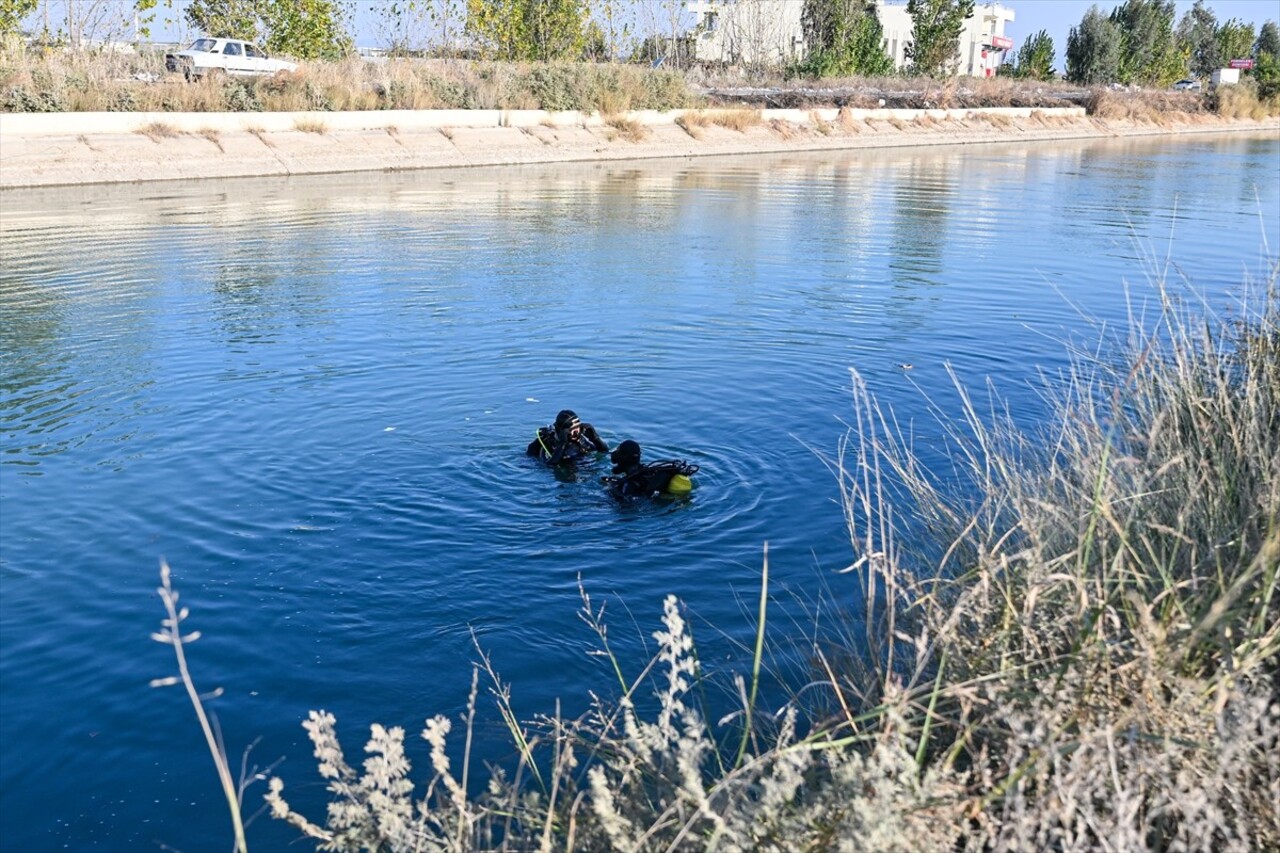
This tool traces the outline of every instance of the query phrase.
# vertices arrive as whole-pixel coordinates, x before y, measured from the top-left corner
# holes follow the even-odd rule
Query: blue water
[[[0,845],[6,850],[228,850],[231,834],[215,775],[185,694],[146,686],[175,670],[169,649],[147,639],[164,615],[154,590],[163,556],[203,638],[188,650],[199,686],[226,690],[212,703],[234,762],[258,738],[249,763],[279,765],[290,799],[320,820],[325,796],[300,722],[313,707],[335,712],[350,760],[357,762],[371,721],[405,726],[423,779],[422,719],[464,710],[477,641],[511,685],[518,714],[583,710],[589,688],[608,694],[614,679],[579,617],[578,580],[606,611],[611,643],[632,674],[642,667],[667,593],[688,604],[706,667],[735,668],[750,636],[764,543],[778,596],[846,593],[849,553],[836,482],[826,463],[847,431],[854,367],[944,476],[941,433],[930,410],[956,411],[946,363],[981,397],[989,379],[1021,422],[1033,427],[1045,415],[1037,378],[1065,365],[1067,339],[1093,337],[1096,323],[1118,324],[1151,297],[1147,278],[1164,269],[1220,305],[1280,246],[1280,142],[1274,135],[657,162],[15,191],[0,194],[0,523]],[[702,466],[690,501],[618,508],[598,488],[604,464],[560,478],[521,455],[536,428],[569,406],[613,443],[634,437],[651,457],[686,457]],[[263,815],[248,830],[251,850],[285,849],[297,833]],[[505,758],[497,713],[482,699],[478,751]]]

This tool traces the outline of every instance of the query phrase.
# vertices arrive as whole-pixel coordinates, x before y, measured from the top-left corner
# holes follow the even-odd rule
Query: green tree
[[[338,59],[350,54],[354,48],[354,43],[346,27],[344,8],[335,0],[267,0],[262,15],[267,33],[266,44],[268,50],[304,59]]]
[[[501,59],[539,61],[580,58],[587,40],[588,15],[584,0],[467,0],[467,15],[466,30],[485,44],[489,53]]]
[[[1208,76],[1212,71],[1220,66],[1218,51],[1217,22],[1215,13],[1205,5],[1204,0],[1197,0],[1190,11],[1186,13],[1179,24],[1176,36],[1180,49],[1189,56],[1189,72],[1197,76]]]
[[[1224,65],[1233,59],[1243,59],[1250,57],[1255,40],[1255,31],[1252,24],[1246,24],[1236,19],[1231,19],[1221,25],[1217,30],[1216,37],[1219,59]]]
[[[1254,44],[1252,54],[1255,59],[1259,59],[1263,56],[1269,56],[1280,62],[1280,29],[1274,21],[1266,21],[1262,26],[1257,39]]]
[[[1174,0],[1127,0],[1113,11],[1111,19],[1120,31],[1120,48],[1119,81],[1131,84],[1164,86],[1183,76],[1187,61],[1174,42],[1173,23],[1176,13]]]
[[[1085,14],[1078,27],[1072,27],[1069,32],[1066,53],[1066,77],[1072,82],[1087,85],[1107,84],[1118,79],[1120,66],[1121,35],[1118,26],[1094,5]]]
[[[1016,76],[1028,79],[1041,80],[1051,80],[1054,75],[1053,67],[1056,57],[1052,40],[1045,30],[1041,30],[1025,42],[1019,49],[1017,59]]]
[[[906,47],[906,56],[912,60],[913,71],[927,75],[952,74],[956,69],[959,52],[959,38],[964,26],[964,21],[973,16],[974,0],[908,0],[907,11],[913,22],[912,40]]]
[[[23,20],[37,8],[37,0],[0,0],[0,38],[17,32]]]
[[[802,15],[802,24],[808,54],[798,70],[804,75],[819,77],[863,75],[878,76],[893,73],[893,61],[883,50],[883,30],[874,0],[805,0]]]
[[[259,12],[257,0],[191,0],[185,14],[188,22],[197,30],[212,37],[233,38],[254,41],[258,34]]]
[[[529,38],[529,48],[521,58],[532,60],[548,60],[581,59],[586,44],[588,16],[585,2],[581,0],[525,0],[526,31]]]

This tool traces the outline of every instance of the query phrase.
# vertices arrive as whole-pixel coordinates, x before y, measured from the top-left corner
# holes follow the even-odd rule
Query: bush
[[[585,109],[579,86],[582,76],[575,69],[568,66],[559,66],[548,65],[533,68],[528,77],[528,87],[543,110],[554,111],[579,110]]]

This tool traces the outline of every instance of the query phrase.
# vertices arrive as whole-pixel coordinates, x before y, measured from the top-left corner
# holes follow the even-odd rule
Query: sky
[[[1014,40],[1016,49],[1026,39],[1042,29],[1046,30],[1053,41],[1059,68],[1063,62],[1069,28],[1078,24],[1087,10],[1095,4],[1108,13],[1123,0],[998,0],[1016,13],[1015,21],[1007,27],[1005,34]],[[1236,17],[1259,28],[1266,19],[1280,21],[1280,0],[1205,0],[1220,22]],[[359,46],[379,46],[383,40],[379,28],[372,24],[378,17],[376,8],[390,6],[392,0],[352,0],[356,10],[354,35]],[[181,19],[180,10],[186,6],[185,0],[160,0],[152,36],[158,40],[184,39],[192,36],[187,27],[173,19]],[[39,9],[29,20],[37,26],[46,15],[56,25],[64,19],[67,4],[75,0],[40,0]],[[74,8],[132,8],[133,0],[96,0],[92,3],[80,0]],[[634,3],[639,7],[649,4],[655,9],[670,4],[671,0],[622,0],[624,5]],[[1194,0],[1177,0],[1177,22],[1192,7]],[[465,7],[463,0],[454,0],[457,8]],[[907,0],[886,0],[894,4],[902,4]],[[660,16],[656,13],[647,17],[655,19]],[[980,5],[990,0],[976,0]]]

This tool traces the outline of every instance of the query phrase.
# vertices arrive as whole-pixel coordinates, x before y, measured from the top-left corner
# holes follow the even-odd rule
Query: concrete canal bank
[[[996,108],[976,110],[845,110],[715,110],[636,113],[613,117],[571,112],[473,110],[282,113],[77,113],[0,115],[0,188],[205,178],[427,169],[448,167],[940,145],[963,145],[1168,134],[1280,130],[1280,119],[1255,120],[1192,116],[1163,123],[1103,120],[1088,117],[1083,109]]]

